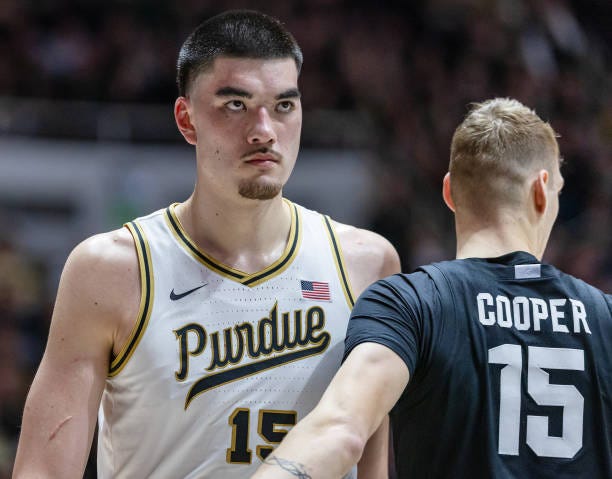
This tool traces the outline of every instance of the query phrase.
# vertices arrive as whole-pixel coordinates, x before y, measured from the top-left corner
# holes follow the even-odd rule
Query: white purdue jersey
[[[98,478],[150,478],[173,479],[186,478],[243,479],[249,477],[295,423],[313,409],[339,366],[343,352],[343,343],[353,299],[339,245],[328,217],[288,202],[293,216],[288,243],[281,257],[264,270],[250,274],[223,265],[198,248],[180,225],[173,206],[126,224],[133,236],[139,258],[142,289],[139,317],[125,348],[112,361],[100,409],[98,447]]]

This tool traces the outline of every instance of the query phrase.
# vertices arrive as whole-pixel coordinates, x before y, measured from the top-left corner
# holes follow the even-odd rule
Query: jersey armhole
[[[152,308],[154,284],[153,286],[153,279],[151,257],[149,246],[141,227],[137,222],[133,221],[124,225],[130,232],[133,237],[138,259],[140,274],[141,294],[139,310],[136,323],[126,343],[119,354],[112,359],[109,370],[108,377],[114,377],[122,370],[130,358],[137,346],[148,324]]]
[[[335,264],[345,297],[345,298],[350,309],[354,307],[355,302],[349,278],[346,270],[341,248],[329,216],[323,214],[323,219],[331,246]]]

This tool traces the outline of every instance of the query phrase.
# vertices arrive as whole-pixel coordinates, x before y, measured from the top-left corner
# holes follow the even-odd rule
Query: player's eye
[[[295,109],[295,105],[293,101],[287,101],[289,100],[285,101],[282,101],[278,103],[276,107],[276,111],[282,113],[287,113]]]
[[[229,101],[225,103],[226,108],[227,108],[231,111],[241,111],[246,109],[246,107],[243,101],[234,99]]]

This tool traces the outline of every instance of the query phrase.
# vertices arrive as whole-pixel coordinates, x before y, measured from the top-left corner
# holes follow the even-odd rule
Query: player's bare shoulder
[[[379,279],[400,272],[400,262],[398,253],[392,244],[383,236],[371,231],[333,221],[333,225],[342,249],[344,260],[348,271],[354,295],[359,295],[369,285]]]
[[[131,233],[125,228],[115,230],[92,236],[77,245],[67,259],[60,284],[56,309],[66,303],[73,313],[80,312],[103,323],[98,325],[111,332],[115,346],[128,336],[137,314],[140,300],[140,275],[138,258]]]

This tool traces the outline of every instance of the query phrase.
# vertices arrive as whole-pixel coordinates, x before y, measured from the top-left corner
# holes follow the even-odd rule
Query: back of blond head
[[[500,207],[520,207],[525,193],[525,181],[532,173],[541,169],[547,169],[551,175],[559,160],[559,152],[555,133],[549,124],[545,122],[532,110],[515,100],[506,98],[496,98],[482,103],[475,103],[464,120],[455,131],[452,140],[449,171],[451,175],[453,200],[458,208],[466,207],[483,215]]]

